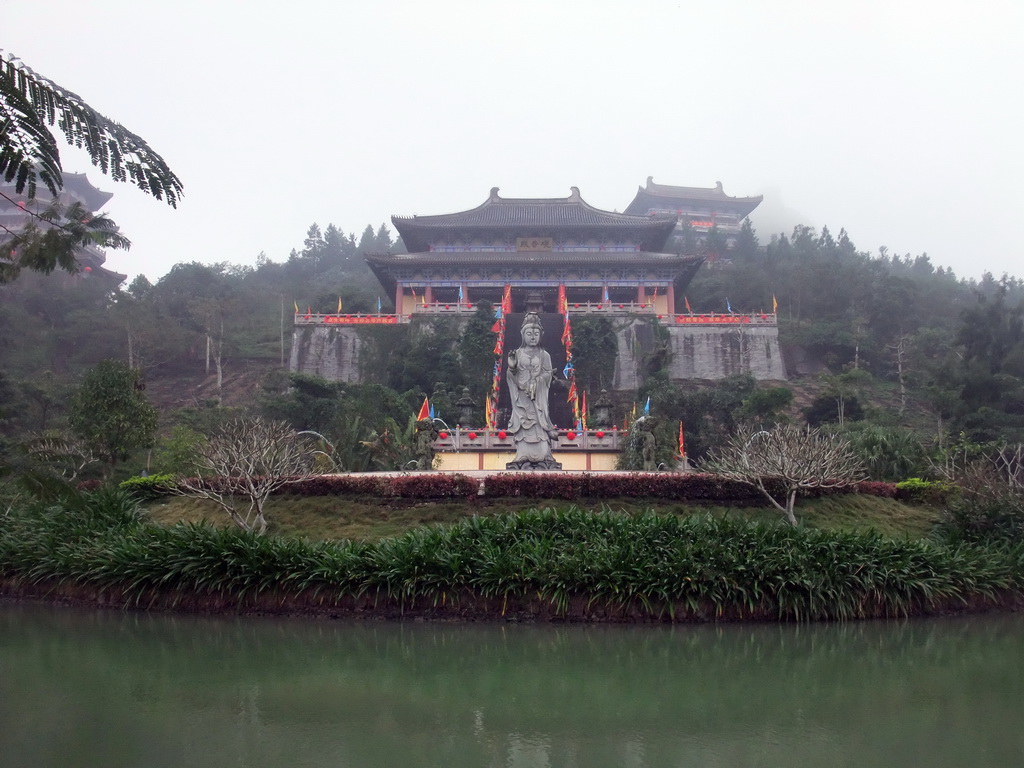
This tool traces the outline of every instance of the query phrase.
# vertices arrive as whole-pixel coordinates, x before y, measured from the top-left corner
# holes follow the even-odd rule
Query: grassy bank
[[[271,535],[307,537],[314,540],[349,539],[373,541],[407,532],[424,525],[453,524],[476,515],[490,516],[513,513],[532,508],[612,510],[635,514],[647,511],[678,517],[702,516],[733,517],[757,522],[774,523],[781,519],[779,513],[768,507],[699,506],[653,499],[641,500],[627,498],[591,499],[560,503],[538,498],[453,500],[431,501],[372,497],[302,496],[271,496],[267,509]],[[940,510],[934,507],[907,503],[871,495],[844,494],[800,501],[797,512],[805,527],[825,530],[878,531],[887,535],[920,538],[928,535],[940,520]],[[162,525],[207,522],[220,528],[229,524],[226,515],[209,502],[185,497],[166,497],[151,502],[144,507],[146,518]]]
[[[23,508],[0,518],[0,577],[8,594],[47,591],[120,605],[171,607],[200,610],[308,612],[330,615],[423,615],[441,618],[549,618],[587,620],[839,619],[912,615],[1018,604],[1024,589],[1024,549],[956,545],[871,532],[801,529],[731,517],[589,511],[576,507],[473,516],[448,525],[420,526],[398,536],[371,541],[314,541],[282,536],[259,537],[197,523],[156,526],[137,513],[130,499],[113,491],[86,496],[79,508]]]

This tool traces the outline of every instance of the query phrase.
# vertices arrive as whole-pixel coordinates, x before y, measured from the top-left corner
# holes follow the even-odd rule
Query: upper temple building
[[[728,247],[732,247],[740,230],[742,222],[763,200],[763,196],[743,197],[732,197],[725,194],[721,182],[717,182],[714,188],[687,187],[658,184],[649,175],[645,187],[639,187],[636,196],[626,209],[627,214],[655,216],[670,215],[678,221],[673,238],[673,250],[680,250],[689,230],[697,244],[702,242],[714,227],[723,236]]]
[[[382,284],[394,297],[397,316],[409,316],[439,305],[466,306],[483,299],[499,304],[506,286],[510,286],[514,311],[525,311],[528,299],[539,311],[556,313],[560,286],[564,286],[569,305],[597,305],[659,315],[674,315],[677,300],[703,261],[701,256],[672,253],[669,244],[679,221],[676,213],[613,213],[586,204],[575,186],[566,198],[502,198],[495,187],[480,206],[462,212],[429,216],[391,217],[409,253],[368,255],[366,260]]]

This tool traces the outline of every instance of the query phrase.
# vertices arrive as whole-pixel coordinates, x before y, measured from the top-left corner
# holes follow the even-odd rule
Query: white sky
[[[967,278],[986,271],[1024,276],[1021,217],[1024,206],[1024,3],[1019,0],[857,0],[522,1],[337,0],[280,2],[209,0],[57,0],[48,3],[0,0],[0,46],[147,140],[186,184],[178,210],[101,175],[75,150],[63,152],[66,170],[88,173],[98,187],[116,193],[106,209],[135,244],[129,253],[110,252],[108,267],[155,280],[180,261],[252,263],[261,251],[282,262],[314,222],[355,233],[399,215],[448,213],[479,205],[493,185],[506,197],[565,197],[574,184],[595,207],[622,211],[649,175],[662,184],[711,187],[720,180],[729,196],[766,195],[752,217],[761,241],[798,223],[847,230],[859,250],[921,254]]]

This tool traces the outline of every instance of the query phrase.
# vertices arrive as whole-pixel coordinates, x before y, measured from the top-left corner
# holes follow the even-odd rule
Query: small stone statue
[[[463,387],[462,395],[456,403],[458,409],[459,419],[458,423],[465,427],[471,426],[473,419],[473,412],[476,405],[471,397],[469,387]]]
[[[432,470],[435,455],[433,444],[439,433],[430,419],[421,419],[415,423],[414,450],[418,470]]]
[[[509,469],[561,469],[561,464],[555,461],[551,451],[552,441],[557,439],[557,430],[551,421],[549,413],[549,390],[554,375],[550,354],[539,346],[543,331],[539,315],[531,312],[526,315],[521,326],[522,345],[511,353],[508,360],[507,377],[512,407],[508,430],[512,435],[516,448],[516,458],[505,466]]]

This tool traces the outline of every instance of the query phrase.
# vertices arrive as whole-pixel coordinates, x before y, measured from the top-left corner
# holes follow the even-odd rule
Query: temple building
[[[496,187],[480,206],[463,212],[431,216],[391,217],[409,253],[368,255],[366,260],[384,287],[394,296],[397,315],[408,316],[445,307],[452,309],[465,308],[483,299],[499,304],[506,285],[511,287],[513,311],[524,311],[529,298],[542,304],[538,311],[556,313],[560,287],[564,287],[569,306],[668,315],[676,312],[676,297],[684,290],[704,259],[664,252],[678,222],[675,213],[648,215],[621,214],[600,210],[586,203],[575,186],[567,198],[501,198]]]
[[[613,318],[618,350],[615,365],[607,383],[609,391],[635,392],[649,373],[649,359],[662,355],[670,380],[711,380],[745,372],[764,380],[785,380],[775,313],[728,306],[716,313],[695,314],[685,293],[706,255],[680,253],[672,239],[677,236],[685,209],[688,231],[702,215],[728,237],[738,232],[741,220],[762,198],[728,198],[722,191],[655,185],[650,180],[634,202],[635,209],[622,214],[598,209],[585,202],[575,186],[565,198],[502,198],[494,187],[481,206],[449,214],[391,218],[408,252],[367,254],[366,261],[386,291],[394,298],[395,314],[300,314],[297,306],[290,369],[348,383],[367,380],[375,336],[360,326],[379,324],[419,324],[443,315],[468,318],[482,299],[505,309],[512,323],[528,311],[540,314],[545,330],[545,346],[559,370],[565,363],[560,313]],[[517,326],[504,348],[519,346]]]
[[[721,182],[717,182],[714,188],[687,187],[658,184],[649,175],[645,187],[639,187],[636,196],[626,209],[627,214],[650,216],[674,216],[678,222],[673,237],[673,250],[679,250],[685,241],[687,228],[693,235],[696,243],[702,242],[713,228],[723,235],[728,247],[732,247],[740,231],[742,221],[763,201],[763,196],[745,197],[732,197],[725,194]]]
[[[0,246],[7,247],[19,230],[32,220],[32,213],[42,213],[53,202],[54,198],[45,186],[40,185],[35,198],[29,198],[24,194],[16,194],[14,182],[0,181]],[[78,202],[92,213],[96,213],[113,197],[113,193],[101,191],[90,182],[86,175],[64,172],[63,185],[55,200],[65,206]],[[81,269],[74,279],[100,279],[110,282],[113,287],[123,282],[127,276],[108,269],[103,266],[106,260],[105,252],[97,246],[89,245],[80,249],[75,255]],[[44,221],[40,226],[48,226]]]

